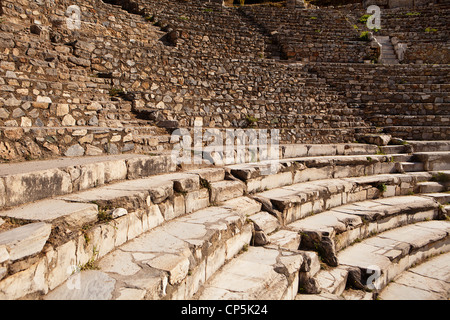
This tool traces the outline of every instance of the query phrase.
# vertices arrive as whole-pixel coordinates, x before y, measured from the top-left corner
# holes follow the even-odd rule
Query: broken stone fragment
[[[379,146],[383,146],[388,145],[388,144],[391,140],[391,135],[383,134],[368,134],[361,137],[360,138],[361,141],[370,144],[374,144]]]
[[[114,210],[113,209],[111,216],[114,219],[128,214],[128,211],[126,209],[122,208],[118,208]]]
[[[28,224],[11,230],[0,233],[0,246],[5,246],[8,251],[10,256],[9,259],[13,261],[38,253],[41,251],[50,235],[52,225],[42,222]]]

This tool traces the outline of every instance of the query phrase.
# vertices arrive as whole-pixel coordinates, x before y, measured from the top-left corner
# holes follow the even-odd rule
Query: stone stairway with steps
[[[414,156],[415,145],[412,141],[406,153],[397,153],[402,146],[392,146],[390,154],[378,154],[379,146],[362,144],[308,145],[286,145],[280,147],[280,161],[272,172],[264,171],[272,164],[267,162],[193,168],[178,172],[168,156],[120,155],[104,157],[68,158],[20,164],[1,164],[2,203],[0,234],[0,293],[2,299],[293,299],[319,298],[319,291],[340,296],[339,290],[330,288],[347,286],[328,282],[337,274],[346,279],[344,272],[357,273],[358,264],[340,257],[348,250],[391,231],[393,240],[402,228],[436,229],[427,243],[448,241],[448,222],[444,221],[448,200],[448,161],[444,158],[449,151],[436,154],[430,150],[448,150],[448,143],[418,143],[424,167],[431,171],[408,172],[408,166],[399,173],[398,164]],[[400,250],[398,261],[420,249],[412,243],[410,250]],[[422,258],[436,253],[430,249]],[[403,263],[397,274],[407,269]],[[432,183],[433,188],[423,187],[425,183]]]
[[[374,36],[375,40],[380,44],[381,48],[380,56],[378,60],[379,63],[384,64],[398,64],[399,62],[397,55],[392,44],[391,40],[389,36]]]

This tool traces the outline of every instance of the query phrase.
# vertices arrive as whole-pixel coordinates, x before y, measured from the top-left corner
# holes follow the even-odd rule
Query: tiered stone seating
[[[434,139],[443,140],[447,139],[449,133],[448,102],[448,71],[445,66],[433,65],[414,66],[392,65],[388,66],[348,64],[317,64],[309,68],[313,72],[317,72],[320,77],[324,77],[330,85],[338,90],[346,90],[348,98],[347,102],[364,108],[365,118],[376,126],[384,128],[385,132],[404,139]]]
[[[263,163],[233,165],[176,172],[168,157],[126,155],[92,158],[51,160],[36,162],[36,169],[24,164],[2,164],[2,223],[0,236],[1,268],[0,290],[2,299],[35,298],[58,299],[209,299],[213,298],[234,299],[305,299],[304,294],[327,288],[326,277],[320,269],[319,257],[344,272],[343,265],[355,266],[341,257],[350,244],[385,231],[394,232],[406,227],[421,228],[420,221],[435,228],[448,227],[448,221],[435,221],[444,215],[436,199],[444,203],[449,202],[446,193],[404,195],[419,191],[421,181],[432,181],[438,172],[413,172],[397,173],[397,161],[406,160],[412,155],[405,154],[377,155],[378,146],[359,144],[341,145],[287,145],[280,149],[281,160],[277,172],[265,176],[262,170],[268,166]],[[435,241],[446,241],[449,232],[436,231]],[[237,272],[240,276],[232,282],[225,280]],[[424,144],[418,143],[418,149],[425,153]],[[53,188],[34,188],[52,184]],[[445,143],[438,146],[445,149]]]
[[[411,8],[382,9],[381,24],[381,29],[375,33],[378,35],[388,36],[392,39],[407,46],[403,59],[403,63],[417,63],[446,64],[449,60],[449,30],[448,25],[443,17],[448,16],[450,8],[447,4],[442,3],[431,6],[426,6]],[[362,27],[357,21],[361,16],[366,13],[362,10],[353,10],[352,14],[355,24]]]
[[[26,32],[26,39],[12,38],[5,31],[5,61],[2,66],[7,83],[4,87],[8,105],[23,100],[39,103],[43,111],[26,106],[18,109],[19,105],[8,107],[2,114],[7,126],[17,127],[10,136],[13,140],[22,137],[23,126],[34,129],[26,136],[32,141],[36,131],[40,140],[34,146],[37,151],[24,157],[35,158],[65,154],[73,155],[124,152],[160,151],[171,147],[166,136],[160,142],[154,135],[165,135],[157,130],[145,130],[141,126],[149,123],[138,119],[130,110],[142,115],[150,114],[151,124],[158,124],[166,120],[175,121],[179,127],[192,127],[195,117],[202,117],[204,126],[229,128],[246,126],[248,117],[257,118],[256,127],[263,128],[272,127],[275,122],[282,130],[283,142],[351,142],[356,133],[373,131],[373,127],[366,124],[355,110],[334,108],[332,113],[323,103],[343,100],[339,93],[328,92],[326,87],[316,87],[312,78],[299,67],[280,65],[264,58],[271,36],[261,33],[261,28],[250,24],[246,16],[213,4],[173,4],[169,2],[139,4],[141,16],[131,15],[118,7],[95,1],[81,4],[82,28],[75,33],[65,27],[62,13],[68,3],[60,1],[55,7],[29,5],[38,13],[44,30],[40,36]],[[167,46],[158,40],[166,34],[150,24],[155,23],[164,30],[175,29],[179,34],[177,46]],[[2,151],[5,159],[16,159],[24,156],[9,139]],[[25,15],[18,9],[8,6],[9,25],[25,19]],[[60,35],[69,46],[49,41],[45,35],[47,29]],[[81,136],[81,148],[73,144],[72,126],[81,127],[75,132]],[[49,136],[66,143],[62,146],[43,141]],[[130,101],[121,100],[121,93],[129,93]],[[31,28],[28,20],[20,29]],[[105,133],[113,143],[104,143]],[[29,40],[34,44],[32,50],[27,47]],[[46,127],[59,128],[57,133]],[[80,152],[68,151],[73,146]],[[28,92],[21,87],[28,85],[30,80]],[[340,129],[348,134],[339,135]],[[45,100],[48,105],[40,103]]]
[[[4,11],[9,15],[2,25],[4,42],[2,42],[2,100],[5,106],[2,110],[1,124],[4,128],[5,138],[2,147],[2,158],[6,160],[53,157],[63,155],[94,155],[134,151],[160,151],[164,148],[156,135],[164,136],[158,128],[141,128],[142,123],[132,114],[132,101],[121,101],[112,95],[112,90],[123,91],[120,85],[116,88],[117,82],[108,75],[102,76],[120,65],[130,68],[128,60],[118,60],[119,54],[110,58],[106,54],[104,62],[94,57],[103,54],[104,50],[119,52],[132,38],[135,44],[131,50],[127,49],[128,58],[156,40],[157,31],[150,28],[144,19],[130,19],[128,12],[116,10],[111,12],[121,28],[109,22],[95,28],[90,27],[99,20],[85,12],[98,12],[97,17],[104,15],[100,7],[93,11],[94,4],[82,3],[81,7],[83,12],[81,33],[74,37],[65,25],[63,14],[67,8],[64,3],[58,2],[56,7],[38,6],[25,1],[18,6],[7,4]],[[41,31],[40,35],[29,32],[31,26],[24,9],[20,10],[21,5],[35,9],[36,20],[40,19]],[[48,32],[59,34],[62,40],[50,41]],[[96,42],[92,43],[90,36],[103,32]],[[142,137],[153,137],[150,144],[142,142]],[[10,33],[12,28],[20,28],[20,33]],[[54,21],[62,20],[59,27],[55,27]],[[125,78],[133,79],[131,70]],[[137,26],[139,30],[149,30],[146,32],[135,32]]]
[[[247,7],[243,11],[260,24],[264,25],[280,45],[284,54],[285,58],[295,60],[317,62],[361,62],[371,55],[371,49],[368,43],[359,40],[359,34],[352,26],[343,12],[338,10],[297,10],[288,8],[258,7]]]

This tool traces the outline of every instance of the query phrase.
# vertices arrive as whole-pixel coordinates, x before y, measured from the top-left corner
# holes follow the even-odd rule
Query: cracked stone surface
[[[385,300],[447,300],[450,296],[450,254],[446,253],[433,258],[423,263],[404,272],[392,282],[380,293],[379,298]]]
[[[243,253],[224,266],[220,273],[215,276],[205,284],[203,292],[197,297],[201,300],[206,300],[227,299],[231,300],[244,299],[282,299],[289,290],[290,285],[294,285],[291,277],[298,271],[303,261],[302,255],[293,253],[284,256],[282,252],[275,249],[271,249],[260,247],[249,247],[247,252]]]

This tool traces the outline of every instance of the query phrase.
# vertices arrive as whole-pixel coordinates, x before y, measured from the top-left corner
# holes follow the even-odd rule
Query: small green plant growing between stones
[[[96,264],[96,258],[99,252],[97,248],[94,245],[93,250],[93,256],[89,259],[88,263],[87,261],[84,265],[79,266],[79,270],[81,271],[90,270],[98,270],[99,268]]]
[[[368,19],[372,16],[369,14],[365,14],[359,18],[358,22],[363,24],[367,23]]]
[[[438,30],[434,28],[428,27],[425,29],[425,32],[429,33],[433,32],[437,32]]]
[[[433,174],[431,180],[435,182],[444,183],[446,183],[450,182],[450,175],[446,174],[442,172],[438,172],[437,174]]]
[[[248,246],[249,248],[248,244],[244,244],[244,245],[240,251],[240,253],[247,252],[248,250]]]
[[[370,41],[369,31],[368,33],[368,31],[364,31],[360,33],[359,39],[362,41]]]
[[[377,153],[375,154],[380,155],[386,155],[386,154],[381,147],[378,147]]]
[[[382,183],[380,184],[379,184],[375,187],[382,193],[383,193],[387,191],[387,187],[386,184]]]
[[[248,124],[251,126],[255,125],[258,121],[258,119],[252,116],[247,116],[246,119]]]
[[[109,92],[109,95],[112,97],[116,97],[124,93],[124,90],[120,88],[111,88]]]
[[[108,222],[112,220],[114,220],[113,219],[110,213],[108,213],[108,209],[106,208],[99,208],[98,213],[98,221],[101,222]]]

